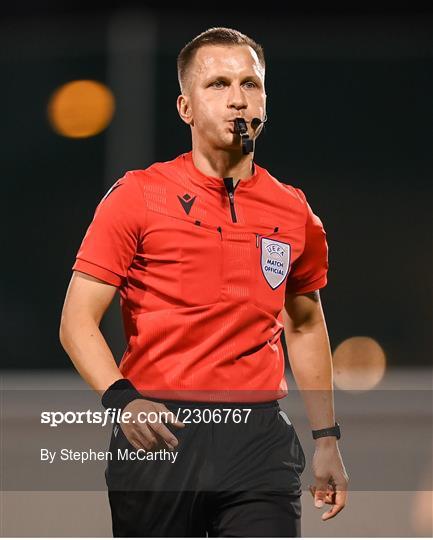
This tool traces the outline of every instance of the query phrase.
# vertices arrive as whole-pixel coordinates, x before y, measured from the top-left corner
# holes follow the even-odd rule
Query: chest
[[[138,253],[143,261],[147,281],[155,291],[159,288],[175,302],[179,302],[183,305],[203,305],[221,301],[252,302],[262,309],[277,314],[282,309],[286,283],[290,276],[291,266],[303,251],[305,239],[304,217],[296,207],[291,208],[282,202],[261,193],[251,193],[236,189],[231,195],[228,190],[222,189],[200,194],[201,190],[175,193],[160,191],[147,198],[147,211],[145,232]]]

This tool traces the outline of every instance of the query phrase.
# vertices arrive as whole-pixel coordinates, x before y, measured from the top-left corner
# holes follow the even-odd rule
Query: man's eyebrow
[[[208,82],[216,80],[229,81],[230,77],[226,75],[221,75],[216,74],[208,76],[205,78],[205,82]],[[259,76],[255,74],[249,74],[242,77],[242,81],[249,80],[254,80],[260,82],[261,82],[261,80]]]

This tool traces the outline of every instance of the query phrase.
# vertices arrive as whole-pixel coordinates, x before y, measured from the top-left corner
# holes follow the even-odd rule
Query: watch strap
[[[332,427],[325,428],[317,430],[312,430],[312,434],[314,439],[315,439],[327,436],[336,436],[337,440],[340,439],[341,435],[339,423],[335,422],[335,425]]]

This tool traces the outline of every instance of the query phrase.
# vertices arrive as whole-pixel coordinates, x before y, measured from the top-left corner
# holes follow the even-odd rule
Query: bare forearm
[[[69,356],[75,367],[86,382],[101,395],[114,381],[123,377],[117,366],[111,351],[97,324],[89,317],[76,318],[76,320],[62,323],[60,330],[60,340],[63,347]]]
[[[284,317],[285,335],[290,364],[296,383],[303,397],[312,430],[333,426],[335,421],[333,398],[332,367],[332,359],[328,336],[324,320],[317,320],[312,324],[307,324],[294,330],[291,324]]]

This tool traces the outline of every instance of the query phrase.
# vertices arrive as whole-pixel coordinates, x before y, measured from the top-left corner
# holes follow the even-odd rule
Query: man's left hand
[[[314,499],[315,506],[320,509],[325,503],[333,506],[321,516],[323,521],[334,517],[345,507],[347,499],[347,488],[349,478],[345,469],[335,437],[324,437],[316,440],[316,449],[313,457],[312,468],[315,479],[315,485],[310,486],[310,491]]]

